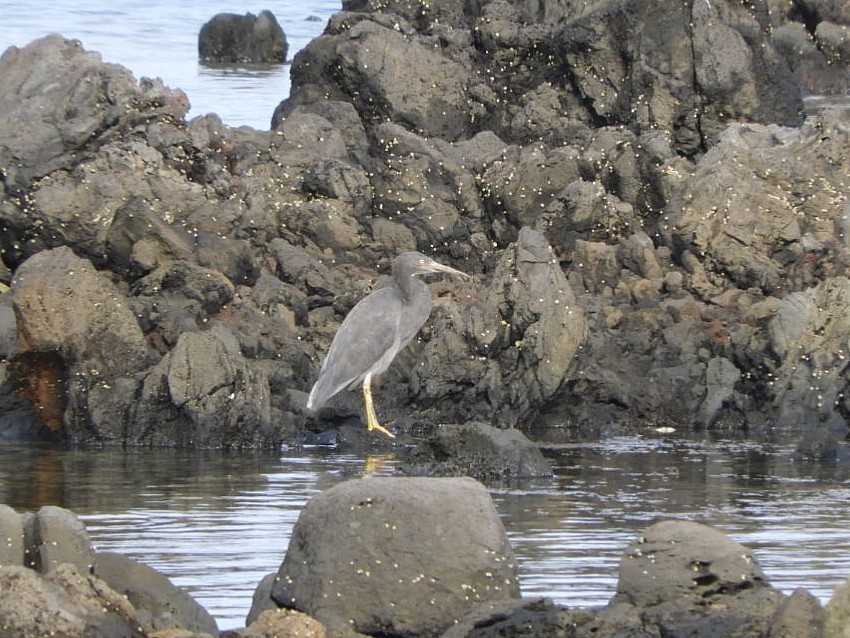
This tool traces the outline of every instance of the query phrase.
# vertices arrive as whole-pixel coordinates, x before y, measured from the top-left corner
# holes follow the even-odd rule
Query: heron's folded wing
[[[320,375],[311,394],[314,405],[319,406],[343,389],[358,382],[386,356],[394,356],[398,344],[399,322],[402,316],[402,300],[394,288],[384,288],[374,292],[359,302],[348,314],[335,335],[328,354],[323,363]]]

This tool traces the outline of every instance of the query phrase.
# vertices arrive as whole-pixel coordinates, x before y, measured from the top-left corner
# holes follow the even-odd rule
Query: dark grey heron
[[[371,293],[355,305],[345,318],[334,337],[328,353],[323,362],[318,379],[312,387],[307,404],[309,410],[318,410],[332,397],[344,389],[353,389],[362,384],[368,431],[377,430],[392,438],[395,436],[379,423],[373,405],[371,390],[372,379],[386,371],[395,357],[416,335],[429,317],[432,307],[430,288],[417,276],[442,272],[468,278],[467,274],[442,264],[418,252],[406,252],[397,256],[392,265],[392,283]]]

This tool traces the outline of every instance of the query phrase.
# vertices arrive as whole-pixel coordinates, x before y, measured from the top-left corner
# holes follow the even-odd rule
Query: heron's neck
[[[417,296],[422,294],[422,290],[428,288],[426,283],[408,273],[401,273],[395,278],[405,300],[409,302],[414,300]]]

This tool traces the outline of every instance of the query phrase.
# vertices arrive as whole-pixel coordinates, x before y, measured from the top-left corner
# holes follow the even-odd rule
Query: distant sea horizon
[[[290,61],[308,42],[322,33],[329,17],[341,9],[341,0],[277,0],[255,5],[208,0],[177,2],[154,0],[144,4],[121,0],[60,0],[50,3],[25,3],[0,1],[0,53],[11,46],[22,47],[36,39],[52,33],[79,40],[86,50],[99,52],[104,61],[127,67],[137,77],[161,78],[167,86],[184,90],[191,104],[190,117],[216,112],[228,126],[249,126],[262,130],[268,130],[273,111],[279,102],[289,96],[290,87]],[[289,45],[288,61],[283,65],[209,67],[198,62],[197,37],[202,25],[219,12],[256,14],[265,9],[272,11],[286,34]]]

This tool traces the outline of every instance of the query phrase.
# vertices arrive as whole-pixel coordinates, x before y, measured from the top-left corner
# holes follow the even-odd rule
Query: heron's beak
[[[428,268],[432,271],[445,273],[458,276],[464,279],[469,279],[472,277],[466,273],[442,264],[433,260],[428,264]]]

